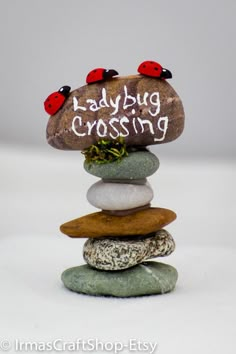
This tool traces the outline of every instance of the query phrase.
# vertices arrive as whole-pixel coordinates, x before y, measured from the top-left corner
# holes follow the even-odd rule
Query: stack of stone
[[[102,179],[91,186],[87,193],[87,198],[90,203],[97,208],[102,209],[100,212],[87,215],[83,217],[69,222],[61,226],[61,231],[71,237],[88,237],[83,250],[83,256],[88,265],[79,266],[66,270],[62,275],[62,279],[66,287],[77,292],[96,295],[110,295],[123,297],[170,292],[175,286],[177,279],[177,271],[170,265],[154,262],[147,262],[150,258],[167,256],[174,251],[175,245],[173,238],[163,227],[175,219],[176,215],[170,210],[159,208],[151,208],[150,203],[153,197],[153,191],[146,178],[156,172],[159,166],[159,161],[155,155],[147,150],[132,152],[120,161],[104,164],[97,164],[96,162],[84,163],[85,171]]]
[[[177,280],[177,272],[172,266],[158,262],[148,261],[152,258],[166,256],[173,252],[175,245],[171,235],[163,228],[177,217],[173,211],[157,207],[151,207],[150,203],[153,197],[152,189],[147,181],[147,177],[155,173],[159,166],[158,158],[147,150],[147,146],[169,142],[179,137],[184,127],[184,112],[182,103],[178,95],[166,80],[139,75],[120,77],[80,87],[68,94],[61,108],[49,118],[47,129],[47,139],[49,144],[58,149],[84,151],[92,147],[96,149],[101,140],[112,141],[122,137],[129,154],[117,161],[100,164],[93,160],[88,160],[84,166],[87,172],[101,179],[88,190],[87,200],[100,211],[69,221],[61,226],[61,231],[71,237],[80,237],[87,238],[83,251],[84,258],[87,264],[68,269],[62,275],[62,280],[67,288],[80,293],[124,297],[164,293],[173,290]]]

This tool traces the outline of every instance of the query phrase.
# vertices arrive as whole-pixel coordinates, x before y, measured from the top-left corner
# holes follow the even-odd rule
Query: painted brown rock
[[[172,87],[167,81],[160,79],[145,77],[141,75],[129,76],[116,78],[103,82],[84,86],[72,91],[62,107],[57,113],[49,118],[47,129],[47,139],[49,144],[56,148],[64,150],[82,150],[97,142],[102,139],[106,139],[113,140],[119,137],[123,137],[127,145],[145,146],[169,142],[179,137],[183,130],[184,126],[184,111],[182,103],[179,97]]]

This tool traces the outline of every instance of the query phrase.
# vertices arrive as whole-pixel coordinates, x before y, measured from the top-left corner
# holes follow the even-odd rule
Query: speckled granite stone
[[[137,151],[135,152],[131,152],[128,156],[123,158],[122,160],[104,164],[98,164],[94,162],[84,162],[84,167],[87,172],[95,176],[105,179],[114,179],[118,180],[127,179],[125,180],[142,179],[148,177],[155,173],[159,167],[159,161],[157,157],[152,153],[148,151]]]
[[[175,243],[171,235],[166,230],[162,229],[151,235],[136,237],[138,236],[123,238],[117,238],[89,239],[85,242],[83,250],[83,255],[86,262],[91,266],[98,269],[111,271],[124,269],[132,267],[139,263],[141,263],[151,258],[170,255],[175,250]]]
[[[170,265],[156,262],[147,262],[125,270],[116,271],[112,272],[97,270],[87,265],[79,266],[65,270],[62,275],[62,281],[67,288],[75,292],[91,295],[102,296],[129,297],[148,295],[161,294],[169,292],[175,288],[178,276],[176,269]]]

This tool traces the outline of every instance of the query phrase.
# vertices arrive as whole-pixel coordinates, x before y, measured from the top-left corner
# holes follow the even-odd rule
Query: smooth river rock
[[[99,164],[95,162],[84,162],[84,167],[86,171],[92,175],[105,179],[128,180],[137,180],[145,178],[154,174],[158,170],[159,166],[159,161],[157,157],[152,153],[148,151],[138,151],[129,153],[127,157],[122,158],[120,161],[116,161],[109,163],[103,164]]]
[[[145,184],[135,184],[113,183],[109,183],[101,181],[98,181],[90,187],[87,193],[87,199],[90,204],[97,208],[107,210],[124,210],[136,208],[150,203],[154,196],[153,191],[148,182]]]
[[[171,235],[166,230],[162,229],[153,234],[147,236],[119,238],[88,239],[85,243],[83,249],[83,256],[86,262],[91,266],[97,269],[113,271],[130,268],[151,258],[167,256],[173,252],[175,248],[175,243]]]
[[[176,219],[176,215],[172,210],[161,208],[150,208],[140,211],[138,211],[130,215],[121,216],[109,215],[102,212],[98,212],[86,215],[77,219],[75,219],[64,224],[60,228],[61,232],[71,237],[89,238],[104,237],[115,237],[139,235],[146,235],[161,229]]]
[[[138,75],[119,77],[106,81],[83,86],[71,92],[63,105],[56,114],[50,117],[47,126],[47,139],[49,144],[56,148],[64,150],[83,150],[93,144],[95,144],[101,139],[113,140],[118,138],[123,137],[127,146],[144,146],[165,143],[174,140],[180,136],[184,128],[184,110],[181,100],[173,88],[166,80]]]
[[[61,278],[66,288],[78,293],[100,296],[131,297],[147,295],[162,294],[172,291],[176,284],[178,276],[177,270],[173,267],[167,264],[155,262],[145,262],[129,269],[111,272],[94,269],[88,265],[79,266],[68,269],[63,272]]]

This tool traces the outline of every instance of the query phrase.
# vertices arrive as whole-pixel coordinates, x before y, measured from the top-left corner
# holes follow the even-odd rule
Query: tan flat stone
[[[130,215],[120,216],[108,215],[102,212],[98,212],[86,215],[63,224],[60,228],[61,232],[71,237],[87,238],[106,237],[118,237],[130,235],[145,235],[161,229],[176,219],[176,215],[172,210],[161,208],[150,208],[145,210],[139,211]]]

